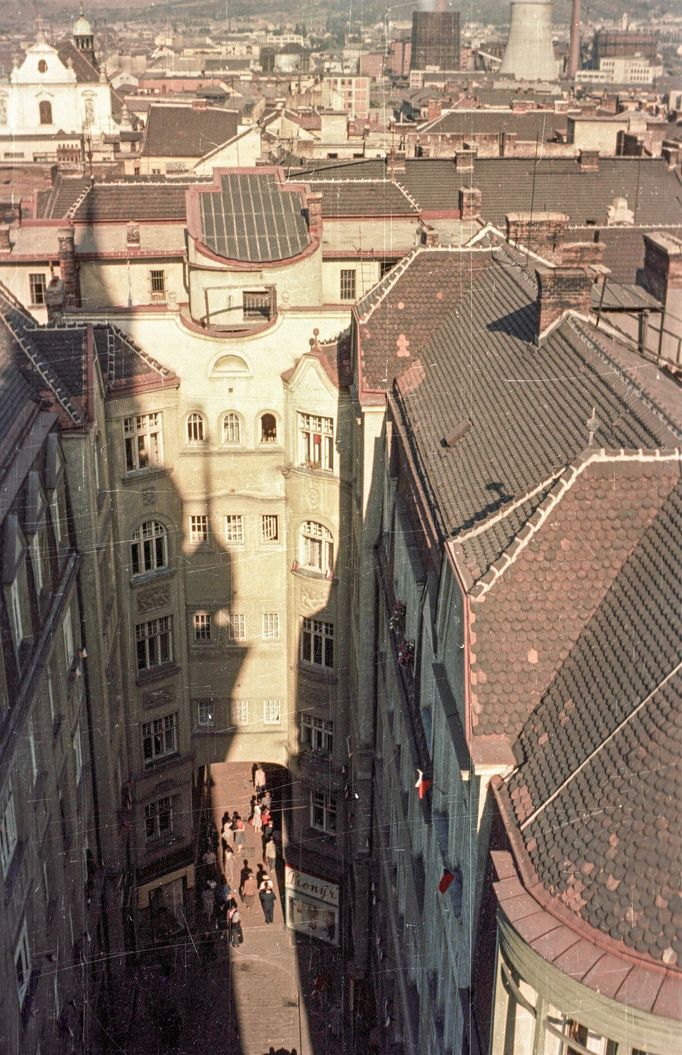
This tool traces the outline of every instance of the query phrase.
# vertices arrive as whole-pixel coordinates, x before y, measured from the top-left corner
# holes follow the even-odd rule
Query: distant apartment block
[[[413,70],[437,69],[442,70],[456,70],[460,68],[460,27],[459,12],[413,12],[412,21],[411,62],[409,67]]]

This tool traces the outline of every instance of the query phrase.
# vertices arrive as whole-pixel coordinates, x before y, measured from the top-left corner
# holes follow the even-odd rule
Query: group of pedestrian
[[[263,866],[259,865],[257,875],[253,871],[247,859],[244,860],[240,875],[239,893],[242,903],[249,910],[253,905],[257,893],[259,898],[263,912],[265,923],[270,924],[274,922],[274,909],[276,898],[272,881],[268,873]]]

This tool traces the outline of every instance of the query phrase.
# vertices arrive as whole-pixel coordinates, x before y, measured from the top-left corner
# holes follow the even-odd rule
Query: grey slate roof
[[[220,188],[203,191],[199,196],[203,242],[215,253],[225,258],[248,262],[271,261],[290,258],[302,252],[309,244],[308,228],[303,213],[303,201],[300,192],[283,188],[272,173],[227,172],[221,175]]]
[[[418,210],[415,204],[401,187],[391,180],[326,180],[318,181],[311,181],[311,191],[323,193],[323,215],[330,218],[341,218],[347,216],[417,216]]]
[[[67,176],[60,173],[56,177],[53,187],[40,199],[39,204],[38,218],[45,219],[61,219],[90,186],[92,182],[89,177],[77,176]]]
[[[292,153],[278,158],[277,164],[281,165],[286,168],[288,177],[293,180],[294,176],[303,180],[318,178],[319,179],[384,179],[386,175],[386,163],[384,159],[350,159],[346,160],[324,159],[308,159],[302,158]]]
[[[447,112],[428,124],[419,127],[423,134],[458,135],[495,134],[503,132],[516,133],[520,141],[545,142],[553,138],[558,131],[565,131],[567,127],[567,115],[550,110],[533,110],[525,111],[474,109],[459,108]]]
[[[611,270],[610,281],[626,284],[636,284],[637,274],[644,264],[644,233],[665,233],[682,237],[682,221],[678,224],[670,226],[602,226],[598,227],[572,226],[565,232],[565,241],[592,241],[596,238],[605,245],[603,263]]]
[[[523,833],[529,855],[545,887],[583,919],[631,949],[670,966],[682,964],[682,898],[679,891],[679,869],[682,852],[679,818],[682,806],[682,675],[677,668],[682,627],[682,590],[680,586],[682,487],[678,482],[617,578],[519,737],[518,748],[524,759],[507,784],[520,825],[545,804]]]
[[[601,158],[599,172],[580,171],[577,159],[565,158],[497,158],[476,159],[473,172],[458,173],[452,161],[436,159],[407,159],[404,172],[395,176],[424,210],[457,209],[459,187],[476,187],[482,191],[482,218],[503,228],[505,215],[515,212],[557,211],[568,215],[572,224],[583,225],[592,220],[597,225],[606,224],[608,208],[615,197],[624,197],[635,214],[635,222],[641,225],[682,224],[682,179],[660,158]]]
[[[165,220],[184,220],[186,216],[186,197],[187,183],[171,183],[160,180],[156,182],[125,182],[93,184],[77,206],[70,211],[69,216],[77,222]]]
[[[14,428],[27,403],[36,400],[37,392],[21,371],[19,367],[21,353],[12,336],[5,326],[0,326],[0,451],[3,447],[5,439]],[[0,477],[4,472],[4,468],[0,463]]]
[[[149,108],[144,135],[142,154],[149,156],[159,156],[199,158],[231,139],[238,133],[237,113],[228,110],[212,107],[197,109],[185,106],[155,104]]]

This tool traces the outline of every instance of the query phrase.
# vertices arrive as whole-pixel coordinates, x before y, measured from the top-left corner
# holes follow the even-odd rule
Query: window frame
[[[302,663],[309,666],[329,670],[334,670],[334,626],[332,622],[311,617],[303,617],[301,626],[299,655]]]
[[[152,519],[141,523],[133,534],[131,541],[131,567],[133,576],[140,576],[160,571],[168,567],[168,532],[166,526],[160,521]]]
[[[174,807],[172,794],[154,800],[146,804],[144,812],[145,830],[145,847],[163,844],[175,836],[174,821]],[[168,818],[163,830],[161,826],[161,820],[164,816]],[[151,834],[149,827],[151,821],[153,828]]]
[[[319,790],[310,790],[310,827],[316,830],[332,836],[336,836],[337,830],[336,826],[337,814],[337,808],[334,796]],[[321,820],[316,820],[316,810],[321,811]]]
[[[203,644],[212,642],[212,614],[205,610],[200,610],[192,612],[192,618],[193,644]]]
[[[13,956],[19,1005],[22,1009],[29,990],[32,971],[32,961],[27,922],[24,918],[14,950]]]
[[[44,307],[46,304],[46,295],[48,284],[47,275],[42,272],[32,272],[28,274],[29,282],[30,307]]]
[[[299,411],[297,415],[299,448],[299,463],[304,466],[328,472],[334,472],[334,419],[323,415],[317,415]],[[319,443],[315,442],[319,436]],[[319,451],[314,451],[317,446]]]
[[[238,645],[246,641],[246,617],[245,613],[240,612],[238,613],[229,613],[227,620],[227,628],[228,644],[234,645]],[[240,631],[239,636],[235,633],[235,628]]]
[[[302,523],[300,531],[301,569],[320,573],[328,577],[332,576],[334,560],[334,538],[332,532],[324,525],[317,521],[307,520]],[[319,560],[315,555],[319,549]]]
[[[16,813],[14,802],[14,791],[11,779],[10,779],[3,793],[2,800],[2,809],[0,813],[0,866],[2,870],[3,877],[7,878],[18,843],[18,831]]]
[[[308,713],[302,713],[300,717],[300,743],[302,748],[330,756],[333,754],[334,724],[332,720],[320,718]]]
[[[261,543],[268,545],[272,545],[279,542],[279,514],[261,514]],[[267,529],[274,524],[274,534]]]
[[[246,727],[250,725],[250,701],[247,699],[233,699],[231,702],[231,710],[233,725],[240,727]]]
[[[178,754],[178,715],[176,711],[142,723],[141,733],[142,745],[143,769],[149,770],[159,763]]]
[[[265,289],[257,290],[242,290],[242,319],[251,321],[269,320],[272,314],[271,295],[269,290]]]
[[[162,464],[163,453],[162,432],[162,415],[160,411],[155,411],[142,414],[128,416],[122,419],[124,442],[125,465],[127,474],[146,471],[156,468]]]
[[[278,429],[278,423],[276,415],[267,411],[259,415],[258,423],[259,435],[259,444],[263,446],[275,446],[279,444]],[[264,423],[266,419],[271,419],[274,430],[271,435],[266,435],[266,431]]]
[[[50,126],[54,124],[52,104],[49,100],[42,99],[44,100],[39,100],[39,126]]]
[[[355,301],[357,296],[357,268],[341,268],[339,272],[339,297],[342,302]]]
[[[137,675],[143,674],[147,671],[154,670],[172,663],[174,654],[172,616],[168,615],[144,621],[135,625],[136,656],[137,664]],[[141,652],[141,644],[144,648],[144,663],[140,664]],[[156,642],[154,646],[149,645],[152,641]]]
[[[282,711],[281,698],[264,698],[262,702],[262,720],[264,725],[273,726],[281,725],[282,719]]]
[[[225,514],[225,540],[227,544],[236,545],[243,545],[245,540],[244,529],[244,514]],[[232,529],[237,529],[233,538],[232,535]]]
[[[200,699],[196,701],[196,723],[198,728],[204,729],[213,728],[215,725],[215,706],[213,701],[209,699]],[[207,709],[209,712],[202,717],[202,709]]]
[[[153,303],[165,302],[167,297],[166,273],[165,269],[154,268],[149,270],[150,296]]]
[[[206,442],[206,420],[203,414],[198,411],[192,411],[186,416],[185,423],[185,440],[187,445],[191,447],[198,447],[205,446]]]
[[[208,514],[190,514],[188,518],[189,522],[189,532],[188,536],[190,545],[197,546],[207,545],[210,540],[210,531],[209,518]]]
[[[243,422],[241,416],[237,411],[229,410],[223,413],[221,420],[221,441],[223,446],[230,447],[238,447],[243,445]],[[236,432],[237,438],[227,438],[228,427],[231,432]]]
[[[279,611],[262,612],[262,641],[280,641],[281,637],[281,624]]]

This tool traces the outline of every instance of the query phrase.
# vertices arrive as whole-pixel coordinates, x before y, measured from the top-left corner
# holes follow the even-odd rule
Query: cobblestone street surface
[[[208,926],[194,891],[189,892],[187,913],[188,933],[149,955],[149,965],[137,971],[142,982],[127,1011],[130,1016],[128,1039],[123,1049],[129,1055],[150,1055],[228,1052],[232,1055],[269,1055],[270,1049],[303,1055],[340,1055],[346,1048],[340,1035],[340,951],[297,936],[285,927],[283,913],[283,868],[280,853],[274,882],[277,898],[272,926],[266,924],[258,897],[250,909],[239,902],[244,940],[237,950],[230,948],[222,933]],[[238,810],[245,820],[249,815],[252,789],[250,764],[232,764],[213,767],[211,795],[213,819],[219,831],[224,811]],[[261,837],[247,824],[244,848],[238,852],[236,875],[246,857],[255,872],[262,861]],[[328,991],[313,994],[314,980],[322,970],[332,982]],[[170,1037],[174,1007],[181,1022],[177,1047]]]

